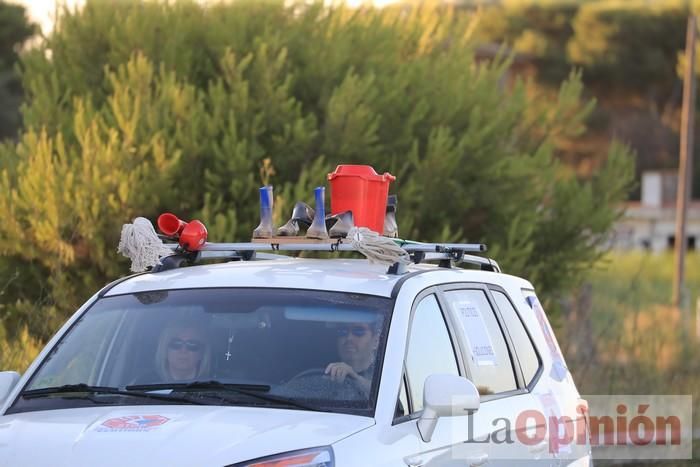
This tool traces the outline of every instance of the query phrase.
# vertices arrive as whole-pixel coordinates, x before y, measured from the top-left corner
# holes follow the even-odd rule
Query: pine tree
[[[1,270],[23,276],[22,287],[9,286],[0,317],[12,334],[27,326],[31,335],[45,340],[60,322],[104,282],[126,273],[129,265],[115,253],[121,225],[139,215],[154,218],[165,209],[187,219],[200,218],[208,225],[211,241],[246,240],[258,221],[257,189],[263,182],[275,185],[277,222],[287,216],[295,200],[311,201],[313,187],[324,183],[326,173],[339,163],[365,163],[398,176],[399,222],[402,236],[429,240],[488,242],[506,271],[531,277],[543,292],[551,294],[574,282],[594,261],[630,183],[630,158],[623,146],[612,146],[607,165],[591,180],[578,180],[553,154],[557,138],[581,131],[591,105],[581,101],[580,75],[569,76],[556,101],[543,103],[521,83],[509,90],[500,85],[510,63],[507,56],[486,64],[475,61],[472,17],[441,8],[358,10],[301,4],[246,2],[205,6],[186,1],[163,3],[89,1],[79,12],[63,11],[53,35],[23,58],[23,82],[29,96],[23,112],[25,129],[18,144],[0,147],[0,159],[7,161],[0,180],[0,234]]]
[[[0,101],[3,105],[0,109],[0,140],[6,138],[15,138],[19,125],[19,108],[22,97],[22,91],[17,74],[14,69],[18,60],[18,52],[20,48],[35,32],[35,25],[28,20],[23,6],[8,3],[0,0]]]

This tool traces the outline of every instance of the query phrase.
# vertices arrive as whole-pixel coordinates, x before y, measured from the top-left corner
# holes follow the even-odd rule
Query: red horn
[[[181,233],[187,224],[175,215],[171,213],[163,213],[158,217],[157,222],[158,227],[161,232],[167,236],[174,237]]]
[[[186,223],[180,234],[179,243],[182,248],[188,251],[197,251],[206,243],[208,234],[205,225],[198,220],[194,220]]]

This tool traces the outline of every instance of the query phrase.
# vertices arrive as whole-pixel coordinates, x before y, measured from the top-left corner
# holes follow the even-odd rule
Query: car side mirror
[[[441,374],[435,374],[427,377],[424,385],[423,398],[423,412],[418,421],[418,429],[424,442],[430,442],[439,417],[467,415],[479,409],[480,403],[480,395],[474,384],[465,378],[460,376]]]
[[[3,403],[17,383],[20,378],[20,374],[14,371],[4,371],[0,373],[0,404]]]

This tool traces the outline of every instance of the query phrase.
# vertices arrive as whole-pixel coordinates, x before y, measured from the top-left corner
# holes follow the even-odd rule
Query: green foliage
[[[22,92],[18,77],[15,72],[14,68],[18,60],[18,49],[35,33],[35,26],[29,22],[25,14],[25,10],[23,6],[8,3],[0,0],[0,102],[2,106],[0,110],[0,139],[15,136],[20,122],[19,108],[22,96]]]
[[[568,54],[571,62],[585,67],[588,81],[603,86],[609,86],[608,92],[639,92],[645,90],[668,93],[677,79],[676,68],[676,52],[684,48],[688,8],[679,2],[666,2],[652,6],[646,1],[627,1],[623,2],[604,2],[590,3],[581,7],[573,23],[575,33],[568,45]]]
[[[474,61],[471,16],[433,8],[371,10],[331,9],[317,5],[249,2],[204,6],[191,2],[92,2],[77,12],[64,11],[51,37],[23,57],[23,81],[29,96],[24,108],[25,129],[18,144],[0,147],[3,172],[0,181],[0,248],[4,270],[27,279],[8,287],[0,314],[17,332],[26,324],[34,335],[47,336],[25,305],[36,302],[49,323],[59,322],[104,282],[125,273],[129,265],[115,254],[121,225],[140,215],[153,219],[163,210],[206,221],[212,241],[246,240],[258,221],[257,187],[268,182],[275,184],[276,221],[284,220],[296,200],[312,201],[312,188],[325,182],[325,174],[339,163],[365,163],[397,175],[401,235],[425,240],[486,241],[508,272],[530,277],[543,293],[551,295],[576,282],[594,259],[630,183],[630,159],[627,149],[613,144],[606,164],[593,179],[580,180],[556,159],[554,149],[559,139],[579,134],[592,103],[582,103],[580,75],[570,75],[553,102],[531,93],[523,82],[506,91],[501,84],[510,64],[504,56],[491,64]]]
[[[18,46],[24,43],[34,32],[34,26],[28,20],[26,16],[24,7],[20,5],[10,4],[0,0],[0,69],[12,69],[18,58]]]
[[[670,306],[674,264],[672,253],[660,255],[643,252],[610,253],[601,260],[589,278],[588,296],[573,306],[557,333],[569,366],[582,394],[660,394],[672,387],[675,394],[693,394],[693,413],[698,414],[700,387],[700,349],[696,332],[696,308],[700,295],[700,254],[690,252],[686,257],[686,291],[688,300],[681,309]]]
[[[660,92],[669,93],[677,78],[676,70],[677,52],[684,48],[685,35],[689,4],[680,0],[662,0],[651,2],[644,0],[603,0],[543,2],[512,0],[484,8],[478,34],[483,40],[506,43],[535,62],[538,68],[538,79],[547,84],[558,83],[572,66],[583,68],[585,82],[593,87],[598,94]]]
[[[528,71],[536,77],[535,84],[544,89],[554,89],[572,68],[581,70],[587,93],[596,97],[601,105],[588,121],[591,130],[583,137],[567,142],[567,161],[579,164],[582,172],[589,173],[598,163],[613,135],[623,140],[638,154],[637,173],[648,170],[666,169],[677,166],[682,84],[680,78],[684,64],[685,35],[690,12],[700,13],[700,2],[696,0],[606,0],[566,1],[504,0],[481,7],[481,20],[475,34],[481,41],[506,44],[519,54],[519,58],[530,67]],[[700,196],[700,167],[694,175],[695,196]],[[697,54],[696,71],[700,75],[700,54]],[[636,190],[630,196],[639,197]]]
[[[18,336],[9,338],[0,322],[0,367],[5,371],[13,371],[24,372],[42,348],[40,342],[37,338],[31,336],[26,328],[22,329]]]
[[[557,85],[570,73],[571,65],[567,59],[567,43],[574,37],[573,21],[582,4],[580,1],[554,1],[550,2],[520,1],[507,1],[500,5],[491,6],[482,10],[477,35],[484,41],[508,44],[516,52],[523,55],[537,65],[539,80],[547,84]]]

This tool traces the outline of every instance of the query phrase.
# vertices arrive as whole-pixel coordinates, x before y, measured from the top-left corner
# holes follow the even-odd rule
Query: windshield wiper
[[[82,383],[79,384],[69,384],[60,386],[35,389],[23,391],[20,395],[27,399],[43,397],[59,394],[80,394],[84,395],[105,394],[118,395],[151,399],[156,400],[181,402],[184,403],[198,405],[203,405],[205,403],[185,397],[174,396],[167,394],[157,394],[128,390],[123,390],[115,387],[101,386],[93,386]]]
[[[168,383],[145,385],[126,386],[126,389],[143,390],[156,390],[169,389],[189,391],[211,391],[228,392],[248,396],[256,399],[310,411],[328,411],[321,408],[309,405],[294,400],[265,394],[272,388],[268,385],[229,383],[224,383],[213,380],[211,381],[196,381],[188,383]],[[218,393],[215,397],[226,402],[241,402],[237,399],[232,399]]]
[[[240,383],[225,383],[213,381],[197,381],[185,383],[165,383],[143,384],[126,386],[126,390],[134,390],[145,391],[171,389],[190,389],[194,390],[203,389],[239,389],[243,391],[267,392],[272,388],[268,385]]]

